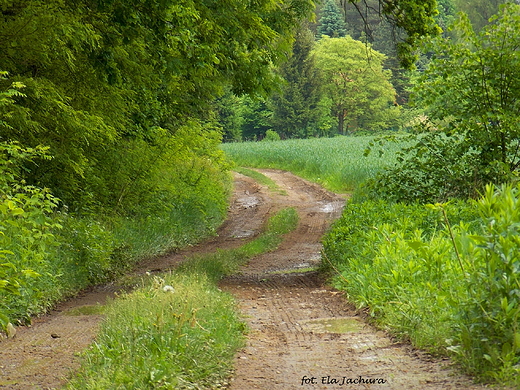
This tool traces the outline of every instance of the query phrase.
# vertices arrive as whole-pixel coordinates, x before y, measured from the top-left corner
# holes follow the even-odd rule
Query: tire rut
[[[467,378],[443,367],[443,363],[394,341],[365,323],[361,315],[344,299],[343,294],[326,286],[316,271],[300,272],[319,266],[321,248],[320,239],[333,220],[340,216],[345,199],[289,173],[273,170],[258,170],[274,180],[287,195],[272,193],[249,178],[236,173],[234,194],[230,206],[228,219],[218,231],[218,235],[197,246],[145,261],[136,268],[134,276],[148,271],[159,272],[171,269],[191,255],[211,252],[216,249],[237,247],[258,235],[268,217],[283,207],[295,207],[300,217],[299,227],[288,235],[276,251],[256,257],[237,274],[222,281],[221,288],[234,294],[250,329],[246,347],[237,354],[234,374],[229,389],[234,390],[263,389],[331,389],[337,387],[343,378],[382,378],[386,383],[375,385],[368,384],[344,385],[340,388],[373,389],[481,389]],[[78,366],[77,355],[94,340],[102,315],[67,315],[81,308],[103,303],[121,287],[116,284],[95,287],[60,305],[51,314],[35,319],[31,327],[19,327],[16,338],[0,341],[0,389],[18,390],[59,388]]]
[[[384,333],[373,328],[364,321],[363,315],[347,302],[343,294],[327,286],[315,271],[299,272],[305,268],[315,267],[320,263],[321,238],[333,221],[340,216],[345,199],[291,174],[274,170],[257,170],[272,179],[287,192],[286,196],[272,194],[273,208],[295,207],[300,217],[300,223],[296,230],[288,235],[276,251],[256,257],[237,274],[222,280],[221,288],[235,295],[249,329],[246,346],[235,358],[235,371],[228,390],[269,389],[408,389],[483,389],[448,366],[450,361],[437,360],[426,354],[393,340]]]

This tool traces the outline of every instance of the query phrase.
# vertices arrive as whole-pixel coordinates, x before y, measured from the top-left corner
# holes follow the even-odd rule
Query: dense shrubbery
[[[424,348],[443,353],[451,351],[466,369],[475,374],[518,385],[518,376],[520,368],[520,330],[518,326],[520,318],[520,243],[518,239],[520,216],[520,188],[506,187],[496,191],[493,187],[488,187],[485,195],[477,202],[461,202],[427,207],[419,204],[389,203],[385,201],[369,201],[348,204],[342,217],[324,239],[324,255],[340,273],[335,279],[336,286],[347,291],[349,297],[361,307],[368,306],[379,323]]]
[[[128,216],[107,213],[97,216],[84,216],[69,214],[63,210],[58,211],[59,201],[46,190],[24,184],[20,179],[20,161],[35,161],[45,157],[45,148],[27,149],[15,144],[0,144],[0,242],[1,246],[0,283],[0,326],[4,327],[10,322],[28,320],[30,316],[46,309],[65,296],[89,285],[104,282],[134,265],[137,260],[183,246],[212,233],[222,220],[226,207],[227,190],[223,173],[206,168],[197,170],[198,177],[191,186],[182,186],[180,181],[171,178],[166,182],[178,192],[174,197],[171,191],[154,203],[143,204]]]

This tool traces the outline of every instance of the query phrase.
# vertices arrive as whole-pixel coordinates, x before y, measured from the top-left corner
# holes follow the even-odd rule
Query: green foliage
[[[450,349],[462,359],[472,372],[516,386],[520,385],[520,245],[519,237],[520,207],[520,187],[504,186],[497,190],[492,186],[487,186],[484,196],[479,200],[477,205],[481,220],[481,230],[476,232],[460,227],[460,251],[467,260],[469,269],[467,279],[467,298],[462,302],[458,315],[459,322],[456,326],[457,333],[454,337]]]
[[[434,57],[420,79],[415,92],[417,102],[427,109],[427,114],[432,118],[446,121],[438,129],[449,134],[459,134],[466,153],[473,153],[477,155],[475,161],[480,180],[485,183],[489,182],[500,183],[508,180],[511,172],[515,172],[520,165],[518,124],[520,113],[516,97],[520,92],[519,73],[520,65],[517,47],[517,34],[520,29],[520,5],[509,4],[501,8],[499,14],[492,19],[492,23],[476,34],[473,30],[467,17],[461,17],[454,27],[459,36],[457,42],[450,38],[437,39],[430,48],[434,53]]]
[[[309,0],[245,3],[239,0],[222,3],[211,0],[177,1],[32,0],[19,2],[0,1],[0,37],[2,42],[0,80],[0,177],[1,235],[0,308],[3,324],[43,311],[58,300],[90,284],[103,282],[130,267],[139,259],[192,243],[213,232],[225,214],[229,183],[228,164],[218,146],[221,140],[220,130],[214,124],[211,104],[226,88],[238,94],[262,94],[271,89],[277,79],[272,70],[290,48],[295,27],[313,12],[313,2]],[[27,277],[40,275],[27,284]]]
[[[388,71],[384,71],[382,66],[385,56],[359,41],[355,40],[348,36],[343,38],[330,38],[325,36],[316,43],[313,53],[323,81],[323,88],[325,96],[332,102],[331,109],[338,122],[338,133],[342,134],[359,129],[373,129],[384,128],[389,124],[385,114],[392,112],[398,113],[393,105],[395,98],[395,91],[389,80],[390,75]]]
[[[191,258],[184,263],[172,274],[150,278],[143,287],[114,301],[105,312],[107,316],[96,343],[85,353],[83,368],[68,385],[68,389],[104,389],[111,387],[134,389],[180,388],[208,388],[224,384],[231,371],[234,353],[243,343],[244,324],[238,318],[232,297],[217,288],[216,282],[226,275],[233,273],[253,256],[275,249],[282,240],[282,235],[295,229],[298,222],[296,209],[288,208],[281,211],[269,220],[265,232],[259,237],[236,249],[218,251],[212,254]]]
[[[242,138],[245,140],[259,140],[264,138],[267,131],[271,129],[271,125],[272,111],[268,104],[267,99],[261,98],[256,98],[254,99],[246,96],[242,98],[242,103],[239,112],[241,119],[241,128]]]
[[[441,33],[441,29],[436,22],[435,17],[438,13],[437,4],[437,0],[377,0],[375,5],[369,4],[371,2],[364,1],[365,10],[361,9],[358,0],[341,0],[344,9],[348,3],[355,4],[358,11],[365,17],[370,9],[377,10],[378,15],[387,19],[394,28],[405,32],[404,36],[397,44],[397,52],[402,66],[407,69],[412,69],[417,59],[416,47],[421,38],[435,36]],[[366,26],[368,30],[371,26]],[[365,19],[364,23],[368,23]]]
[[[441,132],[434,131],[428,133],[410,137],[408,146],[397,152],[396,163],[390,167],[386,167],[374,177],[366,181],[358,194],[359,198],[380,199],[397,202],[422,203],[428,203],[445,202],[453,198],[467,199],[477,197],[479,191],[484,185],[477,169],[477,156],[475,150],[467,150],[464,140],[460,135],[447,135]],[[404,139],[397,139],[402,143]]]
[[[277,132],[272,130],[267,130],[264,138],[263,141],[280,141],[281,138]]]
[[[346,27],[344,19],[336,0],[327,0],[321,8],[320,13],[318,20],[318,27],[317,32],[319,37],[326,35],[332,38],[344,37],[346,34]]]
[[[328,107],[324,111],[320,105],[321,93],[321,81],[313,58],[310,54],[314,44],[314,36],[307,26],[303,24],[296,34],[291,56],[288,61],[279,67],[279,72],[283,80],[281,91],[270,97],[270,104],[273,112],[271,120],[273,129],[286,138],[307,138],[313,136],[322,136],[327,134],[327,128],[322,126],[331,113]]]
[[[46,157],[44,148],[28,149],[12,143],[0,143],[0,321],[0,329],[4,328],[13,318],[13,313],[18,314],[17,308],[12,306],[11,297],[26,295],[31,289],[31,281],[47,273],[51,278],[55,277],[54,271],[46,262],[46,257],[53,254],[58,244],[55,233],[57,229],[61,229],[60,219],[52,217],[53,211],[57,206],[58,200],[45,190],[30,186],[19,180],[19,166],[22,161],[32,161]],[[27,299],[23,313],[30,313],[34,311],[34,300]]]
[[[276,79],[270,66],[281,60],[289,48],[295,26],[312,12],[313,4],[310,0],[298,0],[285,3],[258,2],[247,6],[239,0],[217,5],[212,1],[161,1],[138,0],[115,2],[78,0],[72,1],[51,0],[46,2],[30,1],[18,4],[6,3],[1,11],[0,26],[7,48],[0,53],[0,61],[18,86],[25,85],[24,95],[10,96],[15,104],[3,120],[4,128],[0,140],[16,140],[26,147],[48,146],[54,158],[38,165],[29,165],[24,175],[28,183],[48,188],[74,211],[91,212],[97,208],[112,208],[115,202],[121,212],[120,199],[131,199],[150,193],[149,188],[155,184],[142,178],[161,176],[153,161],[165,161],[178,151],[175,145],[193,142],[186,133],[177,131],[191,118],[198,117],[202,123],[209,118],[210,103],[228,86],[236,93],[261,93],[270,89]],[[115,171],[113,162],[124,162]],[[189,139],[179,140],[181,133]],[[3,79],[0,87],[8,85]],[[205,136],[198,140],[205,144]]]
[[[261,168],[270,168],[285,169],[315,182],[319,183],[332,190],[340,192],[349,191],[355,188],[369,177],[373,176],[380,170],[395,163],[395,153],[403,144],[392,144],[388,146],[386,155],[382,159],[373,155],[364,158],[364,151],[368,145],[374,138],[373,136],[339,136],[334,138],[317,138],[301,140],[287,140],[276,142],[251,142],[223,144],[222,148],[237,165]]]
[[[479,31],[489,23],[489,19],[498,12],[500,5],[512,2],[511,0],[451,0],[457,11],[467,14],[475,31]]]
[[[515,97],[519,92],[517,69],[519,69],[516,32],[520,30],[520,6],[511,4],[505,7],[481,33],[475,35],[467,18],[463,17],[458,21],[456,30],[461,36],[458,40],[450,37],[440,38],[431,47],[434,51],[434,57],[420,78],[414,90],[415,101],[424,109],[428,116],[419,116],[416,125],[417,134],[413,139],[413,144],[398,156],[398,163],[367,184],[366,193],[372,197],[383,197],[390,200],[410,202],[443,202],[453,197],[464,198],[479,196],[487,183],[501,184],[517,176],[520,164],[518,123],[519,117],[518,105]]]
[[[518,220],[520,187],[502,187],[499,191],[488,185],[485,195],[477,202],[453,202],[426,207],[418,204],[391,203],[381,200],[347,204],[341,219],[337,221],[324,239],[324,266],[339,273],[333,278],[336,286],[347,291],[348,297],[361,307],[368,307],[378,323],[419,346],[443,354],[452,354],[467,371],[488,380],[493,379],[505,385],[518,386],[518,369],[520,361],[520,349],[518,345],[519,303],[520,298]]]

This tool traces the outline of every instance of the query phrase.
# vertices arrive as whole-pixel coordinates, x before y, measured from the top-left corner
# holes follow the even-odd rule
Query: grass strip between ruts
[[[69,383],[66,389],[172,389],[216,388],[225,385],[231,371],[234,354],[243,344],[245,325],[239,318],[232,296],[218,289],[216,282],[225,276],[233,273],[254,256],[276,249],[283,239],[283,235],[295,229],[298,222],[297,212],[292,207],[282,210],[270,219],[263,234],[238,248],[218,251],[212,254],[195,257],[187,261],[174,271],[160,276],[147,276],[142,278],[141,287],[130,293],[122,295],[108,305],[105,320],[96,341],[83,355],[83,366]]]

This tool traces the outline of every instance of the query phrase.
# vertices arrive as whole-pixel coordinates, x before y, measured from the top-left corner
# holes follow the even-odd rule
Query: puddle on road
[[[255,232],[254,230],[239,230],[232,232],[231,235],[232,238],[246,238],[254,236]]]
[[[305,328],[315,333],[346,333],[357,332],[361,330],[364,326],[364,324],[354,317],[343,317],[339,318],[319,318],[305,321],[300,324]]]
[[[320,207],[320,211],[326,213],[332,213],[334,211],[334,207],[333,203],[328,203]]]
[[[260,204],[260,200],[258,197],[254,196],[247,196],[245,197],[241,197],[236,200],[236,203],[240,206],[245,209],[254,207]]]

